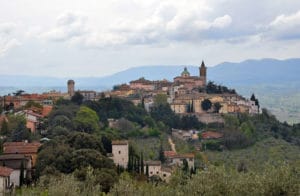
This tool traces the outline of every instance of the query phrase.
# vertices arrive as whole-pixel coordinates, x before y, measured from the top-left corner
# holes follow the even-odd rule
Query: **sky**
[[[75,77],[106,76],[133,67],[148,65],[200,65],[203,59],[208,67],[227,61],[238,62],[248,59],[275,58],[279,59],[300,58],[300,0],[153,0],[31,0],[0,0],[0,75],[31,75],[65,77]]]

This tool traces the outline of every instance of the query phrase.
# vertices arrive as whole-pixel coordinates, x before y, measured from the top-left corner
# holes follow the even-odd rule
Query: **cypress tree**
[[[143,157],[143,153],[141,153],[141,158],[140,162],[141,168],[141,174],[144,174],[144,164]]]
[[[149,167],[147,163],[146,165],[146,176],[150,177],[149,176]]]
[[[160,147],[159,155],[159,159],[163,164],[165,161],[164,150],[161,142]]]
[[[20,174],[19,178],[20,188],[24,183],[24,164],[23,160],[22,160],[20,168]]]

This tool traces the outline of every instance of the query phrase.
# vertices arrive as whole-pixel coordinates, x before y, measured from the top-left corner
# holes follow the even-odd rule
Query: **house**
[[[10,175],[10,182],[14,184],[14,186],[20,186],[20,176],[23,171],[23,178],[30,179],[32,178],[32,160],[30,156],[28,156],[21,154],[3,154],[5,155],[0,155],[0,165],[2,165],[8,167],[12,169],[12,171]]]
[[[27,156],[25,157],[30,157],[30,158],[32,161],[32,167],[35,167],[37,157],[37,153],[39,148],[42,144],[39,142],[35,142],[29,143],[25,141],[26,142],[5,142],[3,145],[3,153],[4,155],[13,154],[19,154]]]
[[[130,88],[133,89],[137,89],[150,90],[154,90],[155,86],[153,82],[145,79],[146,78],[141,77],[143,78],[139,78],[138,80],[130,81]]]
[[[12,174],[13,170],[13,169],[6,167],[0,166],[0,195],[6,195],[4,194],[9,193],[12,187],[11,186],[10,175]]]
[[[40,119],[44,117],[40,114],[30,110],[26,110],[24,111],[25,113],[26,123],[26,127],[33,133],[35,133],[39,122],[40,122]]]
[[[164,181],[168,182],[172,173],[172,168],[164,166],[162,166],[161,161],[144,161],[144,173],[146,174],[147,167],[148,167],[148,171],[149,177],[156,175],[158,176]]]
[[[153,176],[154,175],[160,176],[161,174],[161,161],[144,161],[144,172],[146,173],[147,168],[148,166],[148,171],[149,177]]]
[[[84,100],[89,100],[96,101],[97,99],[97,93],[94,91],[82,90],[84,91],[78,91],[83,97]]]
[[[128,164],[129,155],[128,151],[129,147],[128,142],[127,140],[116,140],[112,141],[112,158],[116,166],[117,165],[124,167],[122,168],[127,168]]]
[[[170,166],[181,166],[183,165],[183,161],[186,160],[190,169],[193,168],[194,168],[194,159],[195,155],[192,153],[182,154],[172,153],[168,153],[171,151],[165,151],[164,154],[166,159],[166,163]]]

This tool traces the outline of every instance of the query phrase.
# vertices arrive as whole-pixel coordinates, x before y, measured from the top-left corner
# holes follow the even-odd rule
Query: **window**
[[[151,174],[153,174],[152,170],[150,173]]]
[[[166,177],[166,174],[163,174],[163,177]]]
[[[119,151],[119,154],[121,154],[121,151]]]
[[[156,173],[157,174],[159,174],[158,170]]]

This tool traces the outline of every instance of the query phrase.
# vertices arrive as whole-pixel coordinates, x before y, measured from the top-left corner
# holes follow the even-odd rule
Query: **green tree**
[[[20,187],[23,186],[24,182],[24,164],[23,160],[22,160],[20,168],[20,174],[19,179]]]
[[[85,106],[81,106],[79,110],[76,115],[75,120],[74,118],[74,123],[76,130],[83,132],[90,133],[92,133],[99,130],[99,119],[97,113],[93,110]]]
[[[80,149],[94,149],[100,152],[101,152],[101,154],[105,155],[106,153],[101,142],[101,139],[96,137],[96,136],[90,134],[78,132],[76,132],[69,135],[67,141],[70,146],[71,147],[77,150]]]
[[[157,94],[154,98],[154,105],[158,106],[159,105],[166,105],[168,103],[167,100],[167,95],[165,94]]]
[[[43,107],[40,103],[32,101],[31,99],[30,101],[29,101],[25,104],[24,108],[29,108],[34,107],[42,109]]]
[[[140,158],[141,156],[140,161],[141,170],[140,170],[142,175],[143,173],[144,175],[144,163],[143,156],[143,152],[141,152],[141,154]]]
[[[208,99],[204,99],[201,104],[201,106],[204,111],[209,111],[207,110],[211,109],[212,105],[212,102]]]
[[[8,124],[9,130],[12,130],[12,132],[10,136],[10,140],[15,141],[29,140],[30,138],[30,133],[27,128],[26,125],[26,120],[24,116],[22,115],[9,115],[8,118]]]
[[[166,160],[164,153],[164,151],[163,146],[161,141],[159,152],[159,160],[163,163],[165,163],[165,158]]]
[[[81,93],[77,91],[77,93],[76,91],[72,97],[71,96],[71,101],[76,104],[79,105],[81,105],[83,101],[84,98],[82,94],[79,94]]]
[[[9,133],[8,123],[5,119],[2,123],[1,128],[1,135],[8,135]]]

